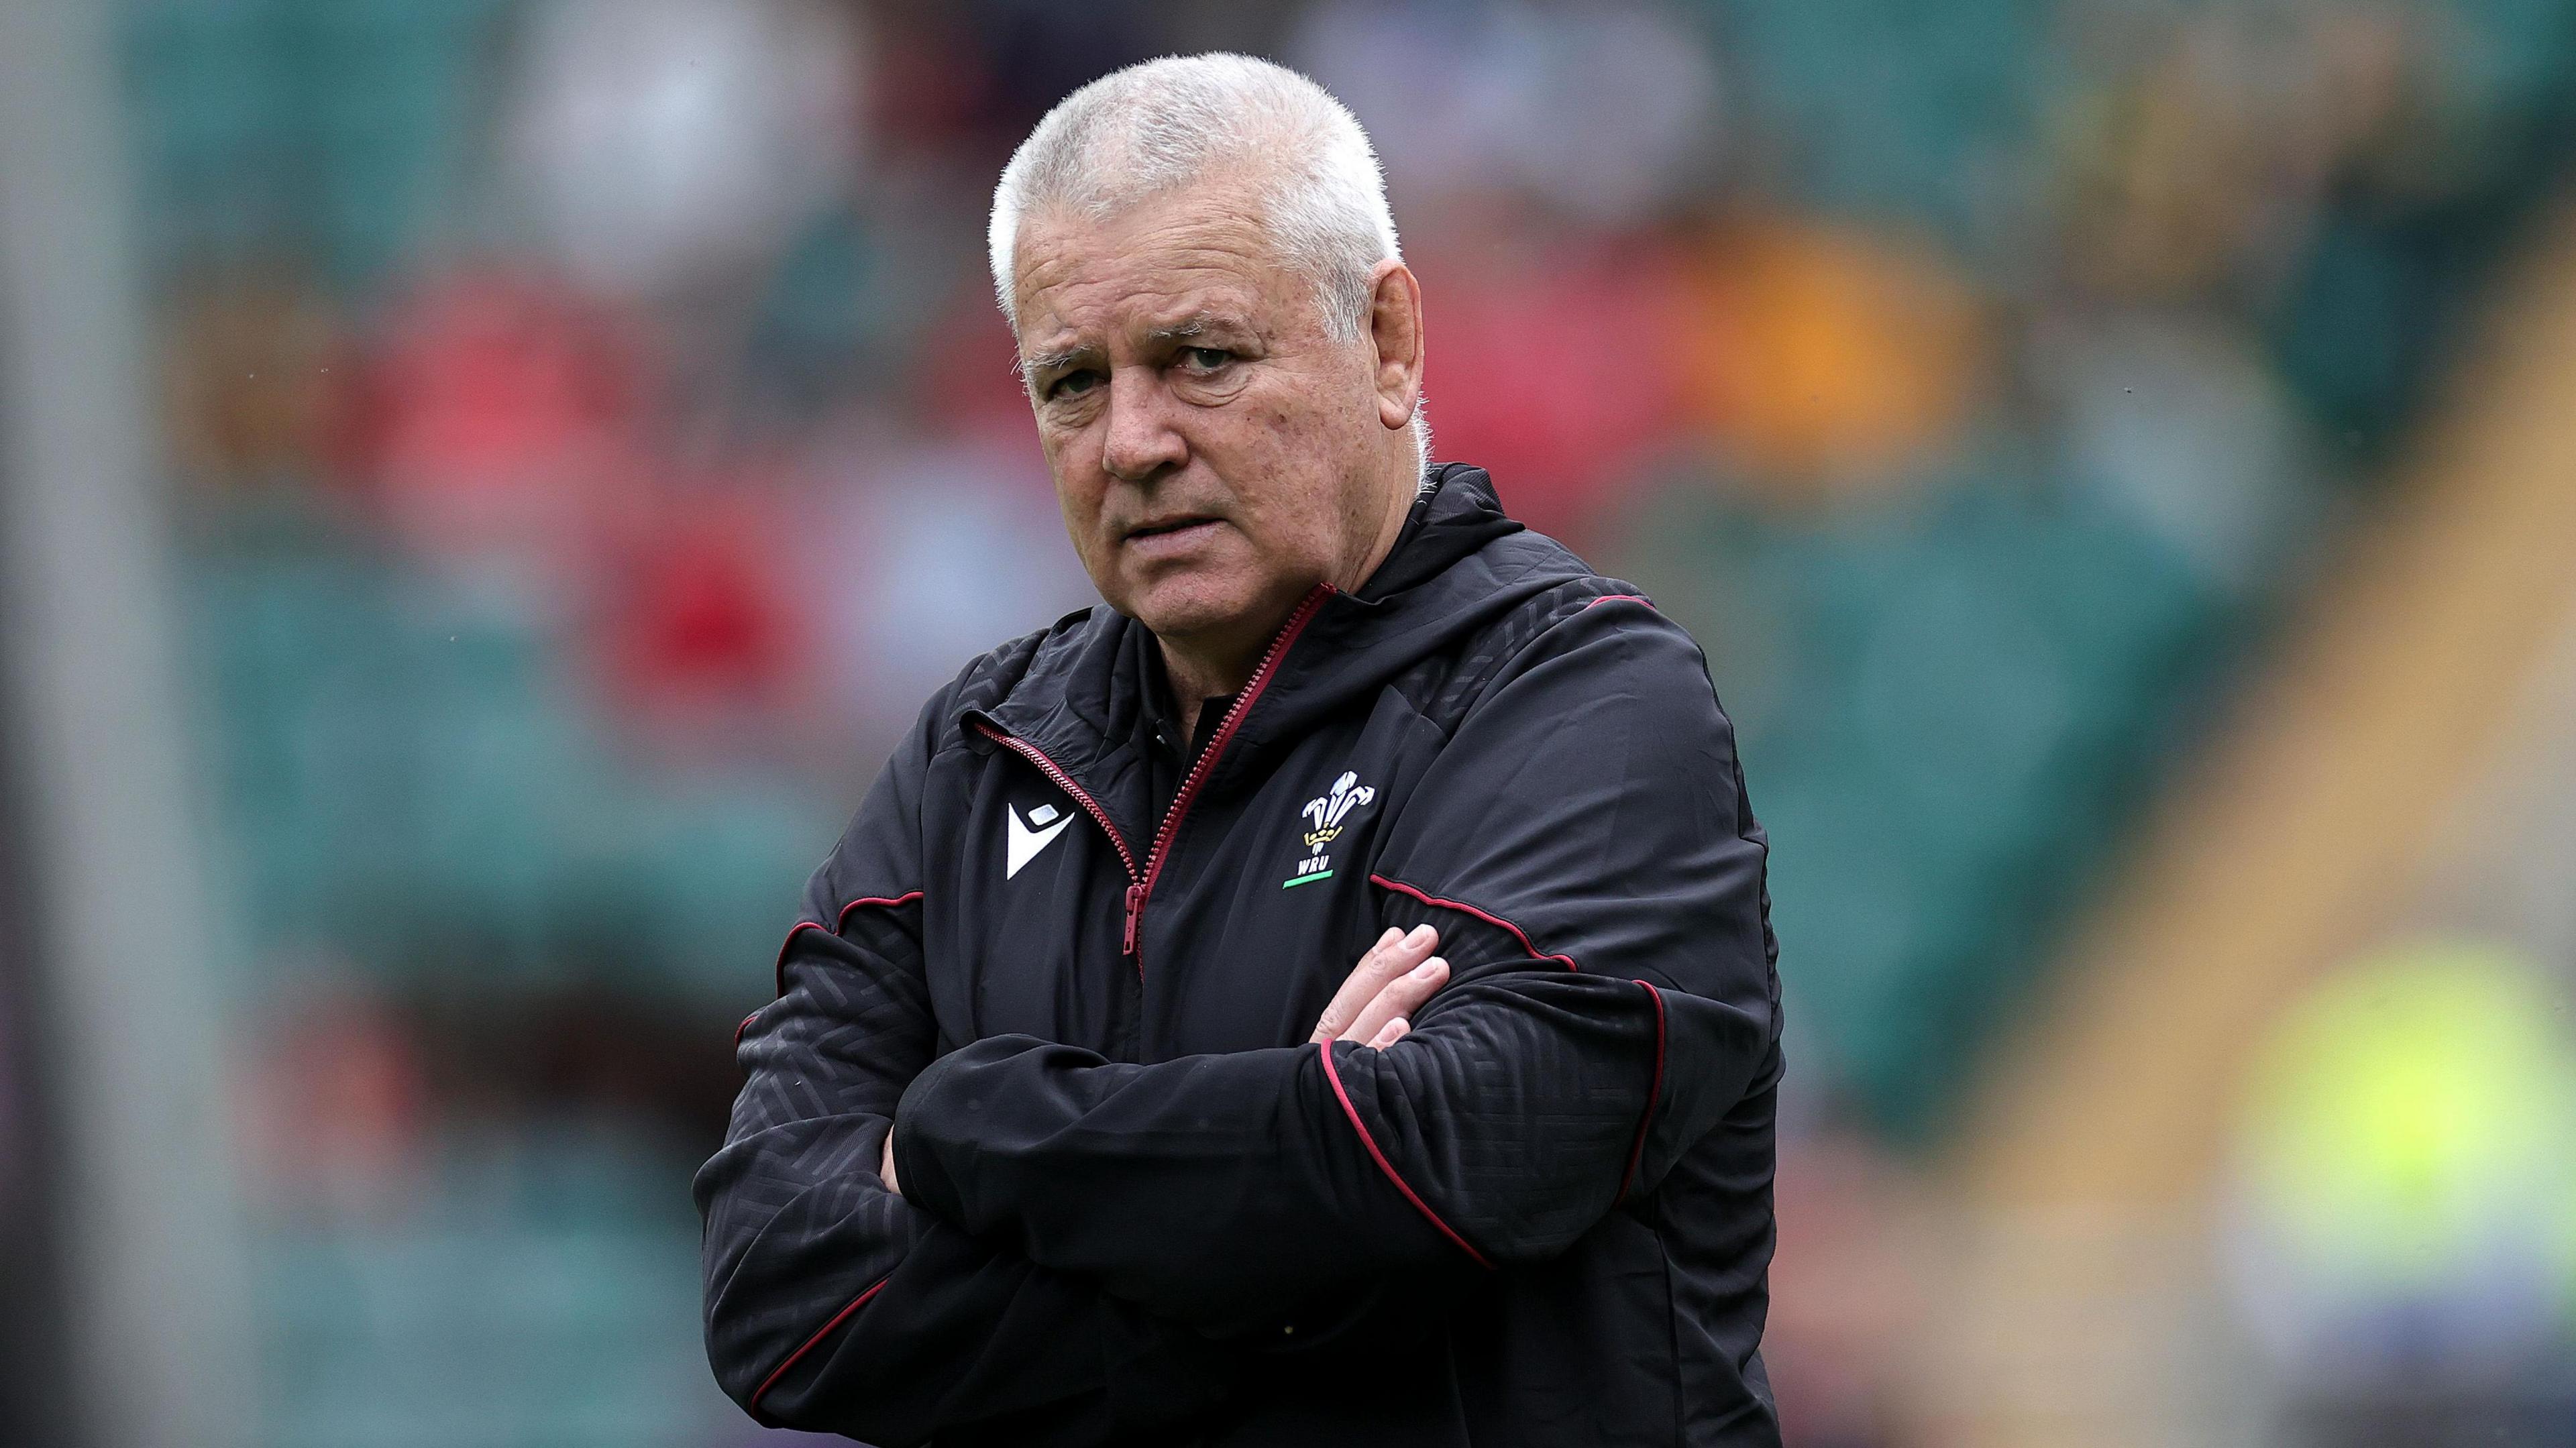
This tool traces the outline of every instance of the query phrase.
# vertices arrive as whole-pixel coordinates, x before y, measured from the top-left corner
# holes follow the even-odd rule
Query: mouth
[[[1185,515],[1155,521],[1135,527],[1124,534],[1122,541],[1132,543],[1151,538],[1167,537],[1215,526],[1219,520],[1203,515]]]

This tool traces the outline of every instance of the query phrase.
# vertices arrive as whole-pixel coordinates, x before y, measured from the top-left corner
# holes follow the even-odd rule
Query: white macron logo
[[[1061,813],[1053,804],[1041,804],[1030,812],[1027,824],[1023,822],[1018,812],[1006,804],[1008,823],[1006,867],[1006,879],[1013,877],[1034,857],[1062,833],[1072,820],[1070,813]]]

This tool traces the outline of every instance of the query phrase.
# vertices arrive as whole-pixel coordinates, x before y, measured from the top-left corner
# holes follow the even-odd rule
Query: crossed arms
[[[940,699],[870,794],[781,959],[781,997],[747,1024],[739,1052],[748,1076],[726,1144],[698,1178],[707,1227],[709,1348],[722,1382],[755,1415],[898,1445],[922,1441],[1102,1442],[1218,1406],[1253,1357],[1300,1350],[1401,1282],[1413,1293],[1559,1253],[1627,1195],[1641,1194],[1744,1093],[1774,1029],[1761,895],[1762,843],[1745,810],[1730,734],[1688,636],[1639,606],[1586,609],[1543,633],[1470,712],[1389,830],[1377,860],[1382,925],[1437,931],[1379,940],[1305,1045],[1137,1065],[1022,1036],[991,1037],[939,1056],[920,941],[920,899],[890,891],[845,909],[853,883],[917,881],[918,802]],[[1448,969],[1414,973],[1439,942]]]

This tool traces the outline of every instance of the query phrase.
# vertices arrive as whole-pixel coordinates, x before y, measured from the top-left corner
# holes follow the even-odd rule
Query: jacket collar
[[[1589,571],[1574,555],[1505,514],[1486,471],[1454,462],[1434,469],[1398,543],[1359,591],[1326,596],[1263,677],[1203,789],[1220,793],[1272,747],[1300,736],[1354,700],[1369,698],[1418,662],[1536,592]],[[985,714],[995,726],[1042,751],[1103,805],[1132,840],[1143,840],[1157,821],[1141,820],[1145,762],[1133,747],[1149,674],[1143,651],[1156,646],[1149,629],[1105,606],[1095,606],[1044,641],[1021,678]]]

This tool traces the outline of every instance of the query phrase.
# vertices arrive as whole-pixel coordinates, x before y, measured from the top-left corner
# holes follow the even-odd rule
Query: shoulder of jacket
[[[1050,657],[1077,647],[1102,605],[1095,605],[1065,614],[1049,624],[1001,644],[968,662],[952,682],[940,691],[933,706],[940,714],[940,725],[933,742],[933,753],[963,741],[956,719],[968,709],[990,710],[1010,695],[1015,688]]]
[[[1534,592],[1466,636],[1456,647],[1426,659],[1398,685],[1424,717],[1446,733],[1451,733],[1491,685],[1518,658],[1552,629],[1596,606],[1625,603],[1653,609],[1652,601],[1636,586],[1619,579],[1589,574],[1568,578]]]

